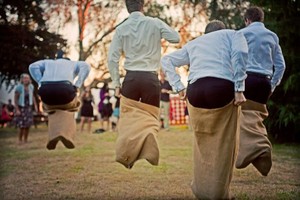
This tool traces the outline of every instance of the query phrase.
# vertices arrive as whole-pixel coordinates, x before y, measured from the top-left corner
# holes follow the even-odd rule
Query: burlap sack
[[[269,157],[269,161],[266,162],[271,162],[270,157],[271,159],[271,152],[272,148],[271,143],[268,138],[266,129],[263,123],[264,119],[266,119],[268,115],[268,112],[265,104],[258,103],[250,100],[246,100],[248,101],[242,105],[241,120],[240,142],[238,155],[236,163],[236,168],[245,168],[257,158],[262,155]],[[268,171],[271,169],[257,169],[260,171]],[[264,166],[268,168],[272,166],[270,166]],[[266,165],[272,165],[270,163]]]
[[[76,122],[74,118],[74,112],[78,110],[80,106],[80,102],[77,96],[70,103],[62,105],[48,105],[44,103],[43,102],[43,106],[45,110],[48,114],[48,142],[46,147],[50,150],[54,150],[55,149],[58,142],[61,141],[65,146],[65,147],[70,149],[75,148],[74,141],[74,139],[76,131]]]
[[[74,117],[74,112],[65,111],[63,110],[56,110],[56,111],[48,116],[48,132],[49,138],[48,142],[47,147],[50,151],[56,148],[56,144],[60,141],[65,145],[65,147],[70,149],[75,148],[74,141],[74,139],[76,131],[76,123]]]
[[[116,143],[116,161],[122,164],[127,168],[132,168],[135,162],[140,159],[145,159],[153,165],[158,165],[159,157],[159,150],[156,137],[159,129],[159,108],[151,105],[132,100],[122,96],[120,100],[120,118],[118,124],[118,135]]]
[[[194,132],[195,137],[194,144],[194,177],[192,183],[192,189],[195,196],[199,199],[231,199],[230,190],[230,185],[237,151],[239,128],[239,121],[240,107],[234,106],[233,101],[231,103],[221,108],[213,109],[207,109],[197,108],[188,103],[188,109]]]

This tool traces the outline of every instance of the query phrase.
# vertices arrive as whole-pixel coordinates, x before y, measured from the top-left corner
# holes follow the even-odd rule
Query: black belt
[[[136,74],[141,73],[149,73],[157,75],[159,74],[155,71],[136,71],[126,70],[127,73],[138,73]]]
[[[245,72],[249,75],[252,75],[260,78],[264,78],[270,80],[271,80],[271,76],[258,73],[254,72]]]
[[[45,85],[56,84],[61,84],[74,85],[69,81],[45,81],[41,82],[41,85]]]

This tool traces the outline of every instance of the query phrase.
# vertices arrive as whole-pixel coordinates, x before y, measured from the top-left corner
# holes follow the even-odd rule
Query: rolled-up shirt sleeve
[[[248,47],[247,42],[242,32],[236,32],[235,33],[232,39],[232,44],[231,61],[234,72],[234,76],[233,78],[235,86],[235,91],[237,92],[241,92],[245,90],[245,80],[247,76],[246,73],[246,67],[248,56]]]
[[[189,58],[188,53],[185,48],[181,48],[183,49],[178,50],[163,57],[161,61],[163,72],[165,73],[169,80],[169,82],[172,87],[174,91],[178,92],[184,89],[185,89],[185,87],[183,83],[181,81],[180,76],[176,73],[176,69],[174,68],[189,64]]]
[[[119,65],[119,61],[121,56],[122,50],[121,40],[119,36],[117,31],[114,36],[109,49],[108,58],[108,66],[112,81],[113,87],[117,87],[121,85],[120,82]]]
[[[42,78],[43,74],[45,70],[45,62],[42,60],[38,61],[37,61],[29,65],[29,72],[31,76],[38,84],[40,87],[40,81]]]
[[[76,65],[75,74],[76,76],[77,74],[78,78],[74,85],[78,88],[80,88],[82,85],[85,79],[86,79],[89,74],[90,70],[90,65],[83,61],[77,61]]]

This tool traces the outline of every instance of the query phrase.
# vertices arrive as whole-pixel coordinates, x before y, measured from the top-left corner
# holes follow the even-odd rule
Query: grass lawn
[[[67,149],[59,142],[56,150],[48,151],[46,147],[48,136],[46,125],[39,125],[38,128],[32,128],[29,137],[29,143],[20,145],[17,141],[17,129],[13,128],[0,129],[0,200],[7,200],[39,200],[43,199],[56,200],[79,199],[87,200],[91,199],[104,200],[148,200],[152,199],[167,200],[191,200],[195,198],[190,188],[193,166],[192,154],[193,134],[184,127],[173,127],[168,131],[160,131],[158,137],[160,148],[160,166],[153,166],[144,160],[138,161],[130,171],[115,161],[115,153],[114,148],[116,137],[116,132],[108,132],[100,134],[77,133],[75,142],[76,148],[72,150]],[[300,145],[280,145],[273,145],[273,167],[268,177],[262,177],[251,165],[242,170],[235,170],[231,190],[236,199],[249,200],[256,199],[266,200],[273,199],[291,200],[300,199]],[[97,128],[98,123],[94,121],[93,130]]]

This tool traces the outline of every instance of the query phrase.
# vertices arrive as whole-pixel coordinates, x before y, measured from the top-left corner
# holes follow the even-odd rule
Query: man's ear
[[[251,24],[251,20],[250,20],[246,18],[245,19],[245,25],[247,26]]]

